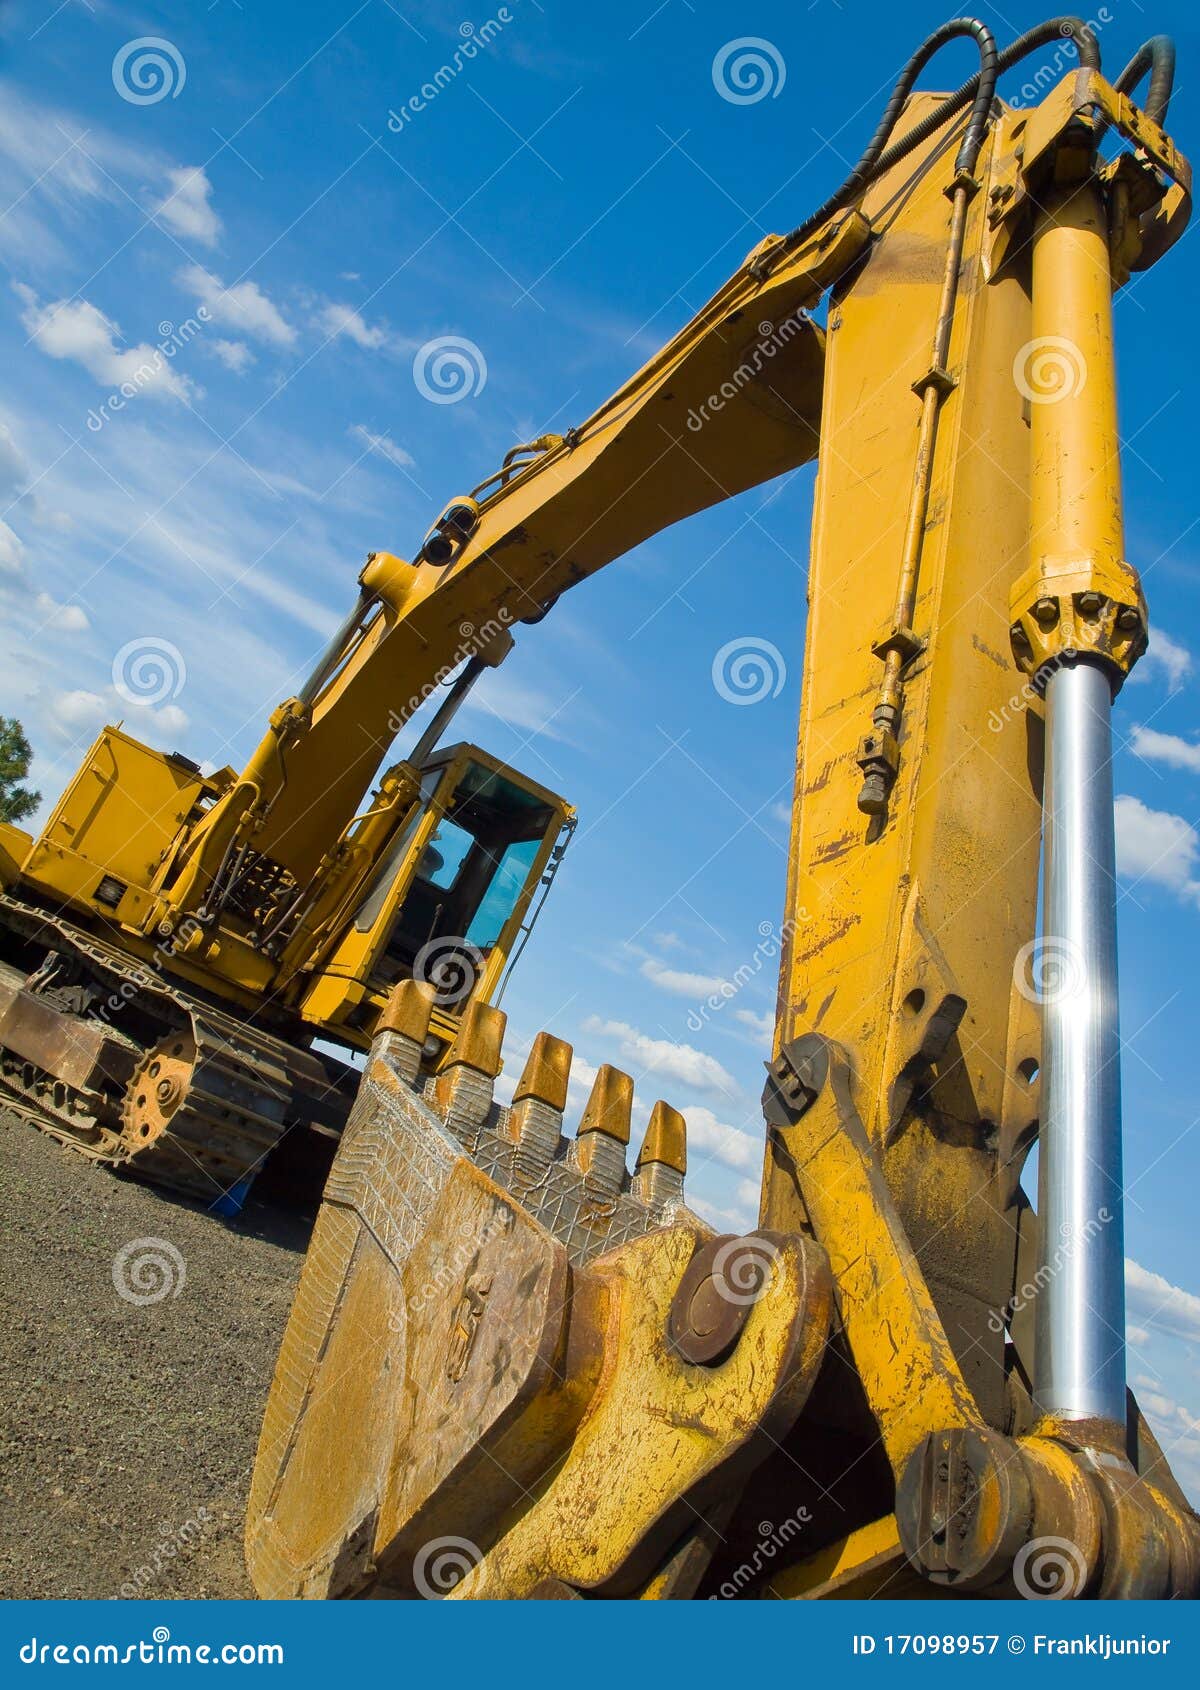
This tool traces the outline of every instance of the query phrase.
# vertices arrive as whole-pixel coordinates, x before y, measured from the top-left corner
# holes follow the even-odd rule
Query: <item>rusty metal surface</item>
[[[62,1081],[65,1085],[83,1091],[119,1090],[128,1079],[134,1065],[135,1053],[99,1022],[88,1022],[63,1012],[8,979],[0,977],[0,1044]]]

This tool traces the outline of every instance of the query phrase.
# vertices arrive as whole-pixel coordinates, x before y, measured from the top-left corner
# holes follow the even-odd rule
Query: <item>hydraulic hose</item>
[[[960,18],[948,21],[925,40],[906,63],[866,151],[838,190],[803,223],[788,240],[801,239],[804,233],[819,226],[861,192],[879,175],[884,151],[915,82],[929,60],[948,42],[959,37],[973,38],[979,46],[981,68],[965,87],[976,100],[961,152],[968,146],[968,138],[974,130],[974,156],[981,144],[998,69],[998,59],[993,33],[979,20]]]
[[[1165,123],[1173,86],[1175,67],[1175,45],[1169,36],[1159,34],[1148,39],[1120,73],[1113,85],[1117,93],[1130,95],[1146,74],[1150,72],[1150,85],[1142,109],[1159,126]]]
[[[997,77],[1032,52],[1056,39],[1073,39],[1084,68],[1100,69],[1100,53],[1096,38],[1084,21],[1068,14],[1048,20],[1023,34],[997,56],[991,33],[979,20],[954,19],[930,36],[912,56],[902,71],[881,121],[865,153],[838,190],[787,237],[786,246],[791,247],[808,238],[832,216],[850,204],[874,181],[925,141],[969,102],[973,107],[955,167],[971,170],[980,149]],[[886,146],[917,76],[934,53],[951,39],[970,35],[980,46],[981,68],[890,148]],[[1150,43],[1141,52],[1149,52]]]

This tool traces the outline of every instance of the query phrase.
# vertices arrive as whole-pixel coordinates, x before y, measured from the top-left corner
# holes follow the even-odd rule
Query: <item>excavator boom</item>
[[[684,1202],[685,1123],[659,1100],[630,1173],[631,1079],[602,1067],[572,1137],[562,1136],[571,1050],[549,1032],[538,1035],[507,1107],[496,1101],[505,1017],[483,1001],[470,1005],[437,1077],[421,1072],[432,999],[417,979],[398,985],[382,1017],[314,1233],[264,1421],[246,1535],[253,1580],[269,1596],[641,1597],[1046,1594],[1167,1597],[1200,1592],[1200,1528],[1124,1384],[1119,1071],[1112,886],[1111,701],[1147,643],[1146,603],[1123,546],[1111,293],[1178,239],[1190,207],[1189,169],[1164,132],[1174,51],[1156,36],[1110,84],[1086,24],[1055,18],[1000,53],[986,24],[955,18],[912,55],[865,156],[839,193],[790,236],[766,239],[692,323],[580,429],[519,450],[492,481],[451,503],[411,564],[380,553],[362,573],[363,601],[307,691],[210,822],[219,847],[242,826],[302,880],[317,860],[294,794],[272,774],[282,754],[292,775],[361,726],[383,737],[390,703],[383,652],[409,673],[454,662],[460,627],[538,620],[561,593],[672,520],[817,457],[809,611],[777,1025],[763,1100],[766,1128],[760,1226],[744,1237],[717,1236]],[[1080,66],[1028,111],[1002,104],[996,79],[1029,52],[1069,35]],[[950,97],[913,92],[927,61],[959,36],[976,43],[979,71]],[[361,795],[366,758],[328,786],[318,835],[337,829]],[[204,884],[205,840],[186,856],[171,894],[184,910]],[[1040,1139],[1042,1188],[1036,1211],[1020,1185],[1023,1159]],[[755,1551],[764,1518],[795,1525],[766,1557]],[[1046,929],[1036,932],[1043,828]]]

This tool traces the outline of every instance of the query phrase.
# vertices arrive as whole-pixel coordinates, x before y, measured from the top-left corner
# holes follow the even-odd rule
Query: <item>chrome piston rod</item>
[[[1095,663],[1080,661],[1051,673],[1046,689],[1047,750],[1044,833],[1044,934],[1039,964],[1043,1010],[1042,1112],[1039,1214],[1043,1245],[1037,1317],[1035,1397],[1042,1413],[1069,1419],[1098,1417],[1125,1423],[1125,1370],[1122,1151],[1115,897],[1115,855],[1111,761],[1111,687],[1107,673]]]
[[[1120,641],[1144,623],[1137,578],[1125,561],[1112,327],[1112,284],[1106,198],[1098,178],[1075,181],[1069,173],[1061,185],[1050,185],[1034,219],[1032,250],[1032,338],[1021,355],[1050,358],[1059,379],[1043,389],[1029,383],[1032,555],[1037,582],[1033,625],[1049,639],[1039,668],[1046,704],[1042,974],[1043,1027],[1039,1221],[1041,1228],[1033,1392],[1043,1414],[1069,1420],[1101,1418],[1123,1426],[1126,1419],[1120,1070],[1115,921],[1115,853],[1111,755],[1112,691],[1124,671]]]

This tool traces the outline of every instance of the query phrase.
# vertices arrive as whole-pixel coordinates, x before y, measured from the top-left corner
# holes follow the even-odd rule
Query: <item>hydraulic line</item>
[[[865,815],[883,816],[898,767],[897,737],[903,708],[902,670],[918,648],[913,625],[941,405],[955,384],[947,369],[969,204],[979,186],[974,173],[984,138],[996,80],[998,58],[991,32],[974,20],[954,20],[930,37],[905,68],[867,157],[881,149],[921,67],[936,49],[957,35],[970,35],[978,42],[981,58],[975,103],[955,160],[948,242],[930,364],[926,374],[914,385],[921,402],[917,449],[902,548],[901,567],[890,635],[877,650],[884,662],[884,674],[872,716],[872,732],[863,738],[858,761],[864,775],[857,806]]]
[[[1146,74],[1150,72],[1150,84],[1142,109],[1159,126],[1165,123],[1173,86],[1175,67],[1175,48],[1172,39],[1165,35],[1156,35],[1146,41],[1117,77],[1112,87],[1119,93],[1129,96]]]
[[[977,20],[957,19],[943,26],[923,43],[904,68],[876,132],[858,164],[835,193],[786,237],[780,252],[802,243],[839,211],[851,204],[867,187],[927,139],[968,103],[975,102],[964,138],[964,148],[970,140],[978,154],[998,76],[1036,49],[1055,40],[1072,39],[1082,66],[1098,70],[1101,62],[1097,41],[1087,24],[1076,16],[1065,15],[1050,19],[1021,35],[991,63],[985,58],[980,30],[990,38],[990,33]],[[961,35],[973,35],[981,47],[981,69],[908,132],[900,141],[883,151],[917,76],[934,52],[951,39]],[[977,114],[981,108],[984,116],[977,125]],[[986,86],[986,103],[980,100]]]

